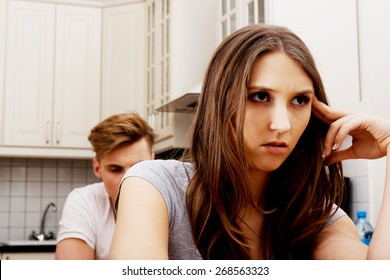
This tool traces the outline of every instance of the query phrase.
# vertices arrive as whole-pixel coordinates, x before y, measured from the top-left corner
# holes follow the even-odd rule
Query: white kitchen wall
[[[42,215],[46,207],[50,202],[54,202],[57,207],[57,212],[53,212],[51,208],[48,212],[45,227],[45,232],[53,231],[58,233],[58,223],[61,217],[63,206],[67,196],[72,189],[86,185],[99,180],[94,176],[90,160],[51,159],[31,158],[0,158],[0,241],[15,240],[26,240],[32,231],[39,232]]]

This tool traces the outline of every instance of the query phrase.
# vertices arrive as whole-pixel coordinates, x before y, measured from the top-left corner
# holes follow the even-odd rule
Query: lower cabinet
[[[53,252],[23,252],[25,253],[17,252],[8,252],[6,253],[0,253],[0,256],[1,260],[54,260],[55,258],[55,253]]]

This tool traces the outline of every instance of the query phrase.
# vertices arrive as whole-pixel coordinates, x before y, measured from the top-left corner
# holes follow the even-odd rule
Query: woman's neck
[[[251,259],[261,259],[263,255],[262,252],[263,248],[262,239],[262,234],[263,222],[264,214],[260,211],[252,206],[253,205],[248,205],[245,210],[243,210],[241,218],[240,227],[243,232],[244,237],[249,247],[249,252]]]
[[[250,169],[249,172],[249,177],[250,187],[249,187],[251,195],[253,201],[261,201],[261,198],[263,194],[266,185],[267,185],[269,177],[269,172],[263,172],[255,171]]]

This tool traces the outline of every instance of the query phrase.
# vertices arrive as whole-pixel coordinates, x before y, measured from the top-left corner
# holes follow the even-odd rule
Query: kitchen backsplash
[[[70,191],[75,188],[99,181],[94,175],[91,160],[49,159],[33,158],[0,158],[0,241],[15,240],[23,240],[27,239],[33,230],[38,233],[40,229],[41,220],[46,207],[50,202],[54,202],[58,208],[55,213],[51,207],[47,214],[45,225],[45,232],[53,231],[54,233],[58,233],[58,223],[61,217],[64,204],[67,197]]]

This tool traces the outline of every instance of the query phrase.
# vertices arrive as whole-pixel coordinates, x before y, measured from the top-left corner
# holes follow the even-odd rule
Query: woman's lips
[[[282,153],[286,151],[288,146],[287,143],[283,142],[270,142],[261,146],[266,149],[268,151],[274,153]]]

